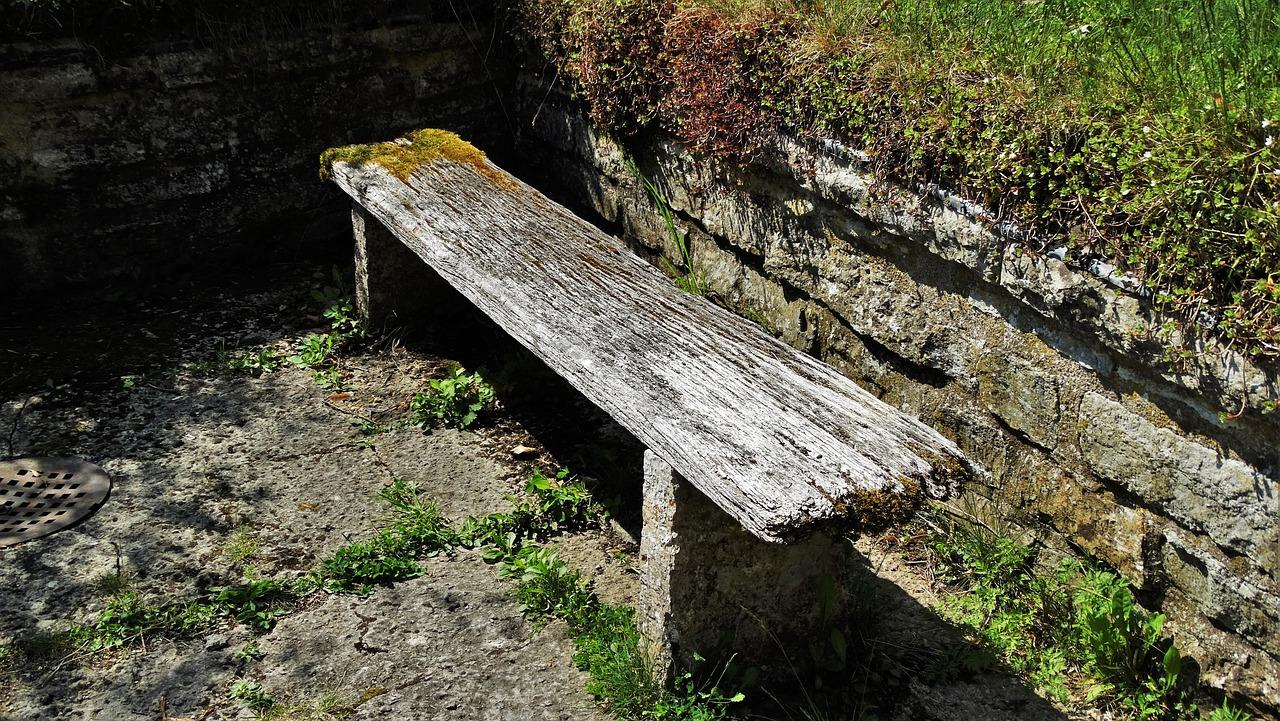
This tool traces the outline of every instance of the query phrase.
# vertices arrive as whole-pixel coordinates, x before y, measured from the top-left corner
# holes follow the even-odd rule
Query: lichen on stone
[[[515,184],[507,175],[488,163],[486,155],[453,132],[435,129],[421,129],[409,133],[394,141],[336,147],[325,150],[320,157],[320,176],[322,180],[331,180],[333,165],[340,162],[356,166],[377,163],[404,183],[421,167],[441,160],[470,165],[500,188],[514,190]]]

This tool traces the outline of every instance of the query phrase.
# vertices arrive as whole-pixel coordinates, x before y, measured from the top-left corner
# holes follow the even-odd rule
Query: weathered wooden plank
[[[699,297],[682,292],[669,279],[614,239],[490,163],[455,162],[439,157],[400,180],[377,163],[334,163],[330,174],[339,185],[445,279],[509,333],[613,417],[752,533],[768,541],[786,541],[833,521],[863,523],[898,505],[925,482],[966,467],[958,448],[929,427],[880,401],[837,371],[769,336],[755,325]]]

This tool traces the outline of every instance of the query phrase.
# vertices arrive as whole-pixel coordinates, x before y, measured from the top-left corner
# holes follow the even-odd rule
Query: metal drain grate
[[[63,458],[23,458],[0,462],[0,547],[11,546],[67,528],[92,514],[107,498],[111,485],[110,478],[101,468],[86,462]]]

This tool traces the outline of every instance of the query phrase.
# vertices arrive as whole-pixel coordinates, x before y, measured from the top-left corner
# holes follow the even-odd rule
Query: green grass
[[[1280,7],[1270,0],[1175,0],[1157,5],[1136,0],[973,0],[831,0],[822,3],[754,0],[518,0],[522,28],[531,48],[545,57],[549,71],[568,81],[596,121],[620,136],[658,129],[699,152],[736,161],[749,160],[783,133],[811,139],[834,138],[867,153],[869,171],[917,188],[942,187],[983,205],[991,225],[1013,223],[1029,249],[1063,244],[1082,262],[1103,259],[1138,277],[1171,320],[1148,330],[1175,365],[1189,358],[1186,342],[1206,333],[1256,356],[1280,357],[1280,107]]]
[[[261,542],[255,529],[251,526],[245,524],[236,527],[222,547],[223,554],[232,564],[239,565],[248,561],[258,554],[261,549]]]

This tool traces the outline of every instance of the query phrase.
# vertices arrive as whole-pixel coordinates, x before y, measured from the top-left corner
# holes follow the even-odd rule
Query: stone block
[[[355,296],[357,312],[375,327],[402,327],[420,324],[433,318],[433,312],[452,304],[454,292],[415,254],[400,241],[377,219],[356,202],[351,214],[355,249]]]
[[[1079,444],[1084,461],[1095,474],[1122,487],[1161,509],[1186,529],[1209,535],[1220,547],[1245,556],[1264,567],[1274,569],[1280,566],[1280,486],[1258,469],[1155,424],[1102,395],[1087,392],[1081,401]]]
[[[827,619],[837,616],[846,604],[844,581],[852,569],[855,550],[847,540],[820,534],[790,545],[771,544],[754,537],[653,453],[646,450],[638,614],[640,628],[660,676],[677,667],[690,667],[695,653],[715,662],[724,662],[734,653],[738,662],[760,667],[765,674],[789,678],[793,666],[803,669],[809,661],[808,641]],[[824,588],[836,588],[835,595],[822,598]]]

